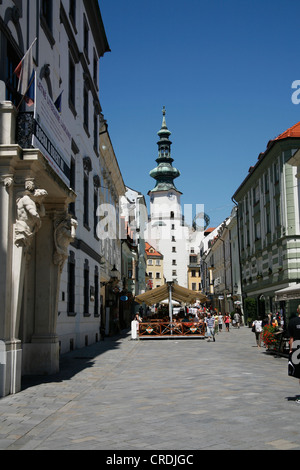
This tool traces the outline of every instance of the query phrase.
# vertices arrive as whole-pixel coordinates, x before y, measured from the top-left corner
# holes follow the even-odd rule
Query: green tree
[[[247,297],[244,301],[245,320],[246,323],[252,323],[257,317],[257,302],[255,298]]]

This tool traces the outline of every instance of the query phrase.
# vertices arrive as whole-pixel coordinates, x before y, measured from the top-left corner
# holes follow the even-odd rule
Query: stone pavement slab
[[[300,406],[294,401],[300,393],[299,381],[287,376],[287,359],[267,353],[265,349],[256,347],[254,335],[249,328],[242,328],[228,332],[224,331],[216,336],[216,342],[208,342],[204,339],[132,341],[128,333],[98,343],[62,356],[60,372],[56,376],[24,378],[21,393],[0,399],[0,450],[125,450],[129,451],[156,450],[300,450],[300,437],[297,425],[299,420]]]

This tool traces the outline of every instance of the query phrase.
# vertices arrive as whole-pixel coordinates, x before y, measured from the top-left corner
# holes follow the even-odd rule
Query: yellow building
[[[148,281],[147,290],[156,288],[161,286],[165,284],[165,280],[163,272],[163,255],[147,242],[145,244],[145,248],[147,259],[147,267]]]
[[[199,255],[196,254],[192,248],[191,251],[189,255],[188,274],[188,289],[201,292],[201,285],[200,268],[200,264]]]

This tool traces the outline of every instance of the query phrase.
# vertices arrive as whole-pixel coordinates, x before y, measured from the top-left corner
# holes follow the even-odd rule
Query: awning
[[[162,286],[148,291],[135,297],[135,300],[139,303],[145,303],[148,305],[152,305],[159,302],[164,300],[169,297],[169,286],[166,284]],[[203,294],[196,291],[190,290],[176,284],[172,284],[172,299],[176,300],[180,302],[188,303],[192,303],[197,300],[202,301],[206,301],[207,297]]]
[[[300,284],[296,284],[277,291],[275,291],[275,301],[283,301],[287,300],[300,299]]]

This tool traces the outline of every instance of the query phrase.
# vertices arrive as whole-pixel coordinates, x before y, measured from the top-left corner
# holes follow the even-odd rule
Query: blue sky
[[[149,206],[148,191],[154,187],[154,181],[148,174],[156,165],[158,133],[162,120],[162,107],[166,106],[166,121],[171,134],[173,164],[182,174],[174,183],[183,194],[181,204],[204,204],[205,212],[210,216],[212,228],[229,216],[233,205],[231,198],[269,141],[300,120],[300,105],[292,104],[292,83],[300,78],[300,2],[293,0],[153,0],[99,0],[101,13],[111,51],[100,60],[100,100],[116,156],[126,185],[143,193]]]

